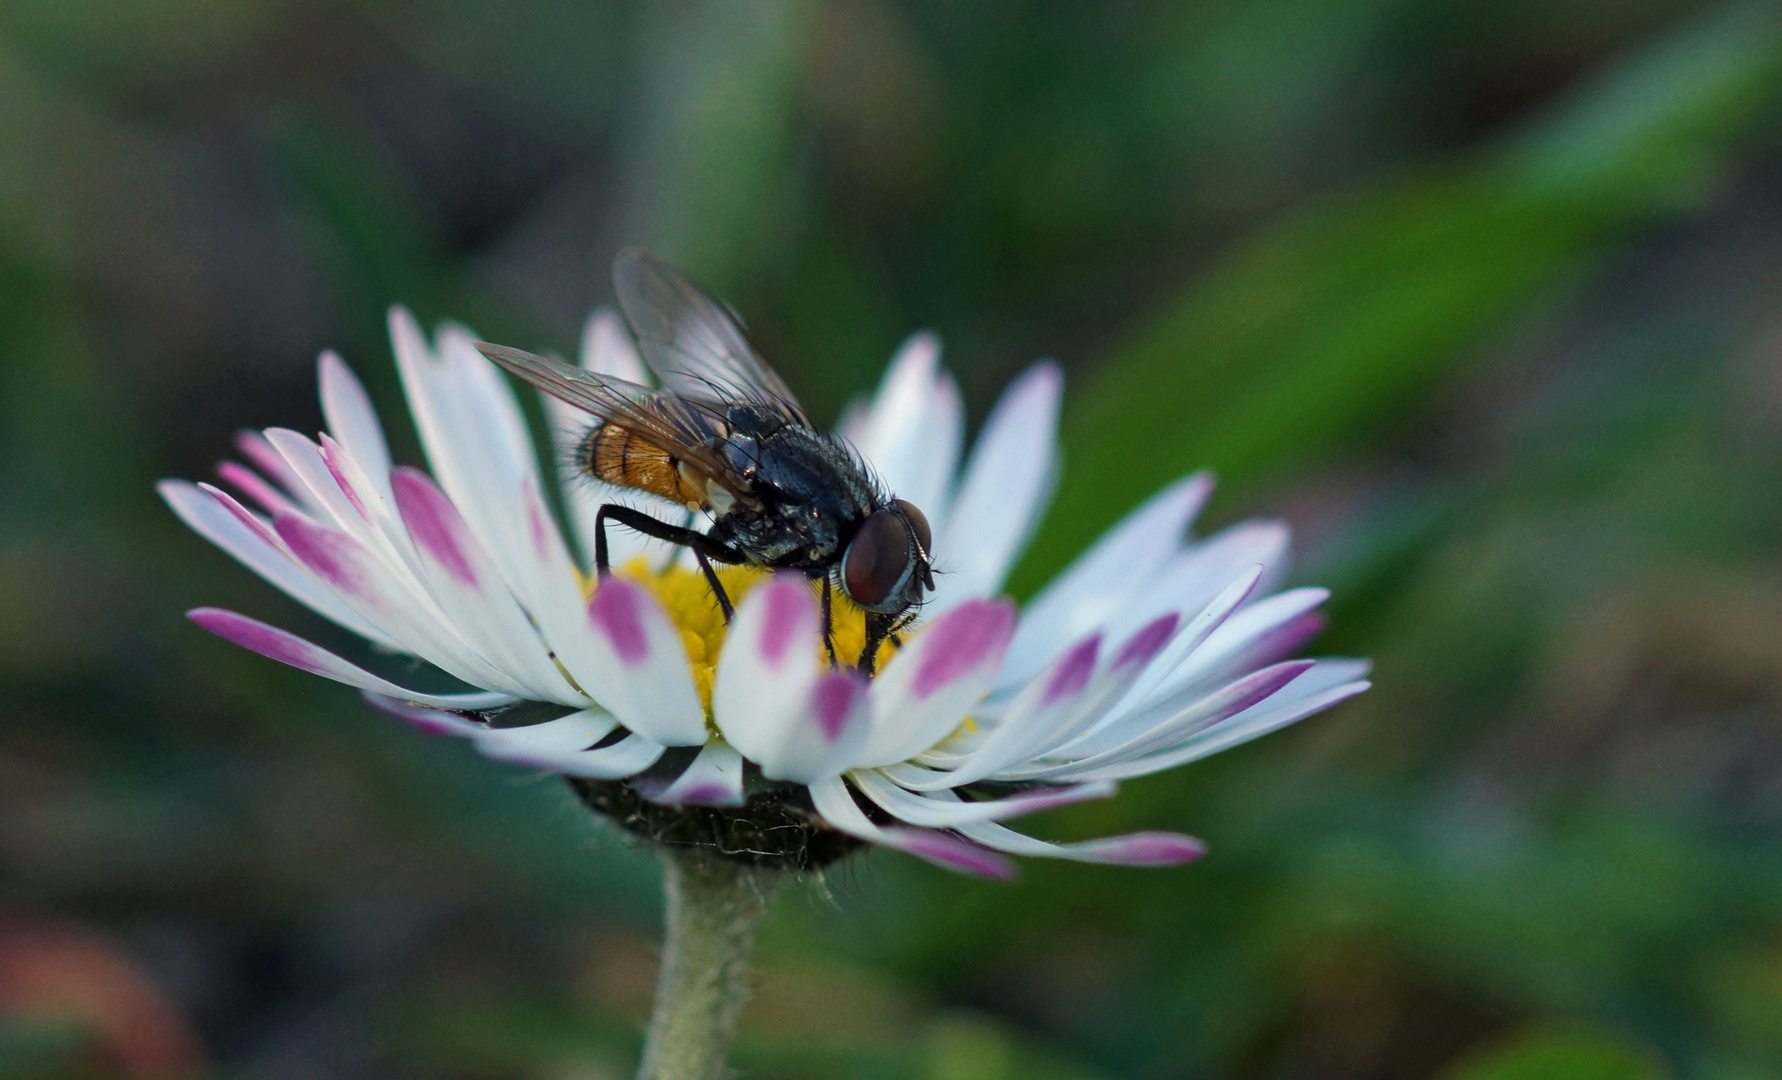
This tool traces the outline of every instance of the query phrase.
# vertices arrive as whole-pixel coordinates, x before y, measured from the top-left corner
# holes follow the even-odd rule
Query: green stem
[[[699,848],[662,848],[666,902],[666,933],[653,1011],[637,1080],[719,1080],[749,988],[747,963],[757,929],[765,917],[781,875],[774,869],[753,867],[716,857]]]

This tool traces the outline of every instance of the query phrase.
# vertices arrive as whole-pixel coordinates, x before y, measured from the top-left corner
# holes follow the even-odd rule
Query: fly
[[[879,646],[914,619],[926,590],[933,591],[930,526],[919,508],[884,491],[847,442],[815,430],[785,383],[755,351],[729,310],[659,260],[632,248],[614,260],[618,302],[660,390],[502,346],[478,342],[482,354],[515,376],[595,418],[578,445],[576,467],[595,479],[652,495],[711,518],[708,532],[677,526],[619,503],[602,504],[596,515],[595,564],[601,580],[611,573],[606,533],[608,521],[692,550],[727,622],[735,611],[711,563],[744,564],[801,572],[820,582],[824,642],[834,665],[832,594],[837,591],[866,612],[865,644],[856,666],[871,675]]]

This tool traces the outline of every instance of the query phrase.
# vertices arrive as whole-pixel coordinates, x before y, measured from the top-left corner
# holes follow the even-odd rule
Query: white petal
[[[847,776],[863,794],[897,819],[921,827],[953,828],[966,823],[1007,819],[1092,799],[1107,798],[1115,792],[1115,785],[1108,782],[1039,788],[992,800],[968,802],[951,797],[932,797],[911,793],[873,770],[856,770]]]
[[[964,438],[964,413],[962,396],[952,376],[942,371],[934,380],[927,404],[917,422],[904,427],[898,444],[884,457],[889,466],[881,469],[877,459],[868,458],[892,494],[916,505],[933,523],[946,520],[949,510],[951,488]]]
[[[360,691],[362,698],[373,707],[393,716],[430,735],[473,738],[487,730],[484,724],[476,722],[457,712],[423,705],[365,689]]]
[[[896,353],[864,417],[851,425],[857,430],[846,433],[893,495],[915,503],[936,526],[945,519],[950,488],[963,439],[963,404],[955,381],[938,367],[940,342],[934,334],[921,331],[907,340]]]
[[[356,461],[374,483],[379,483],[387,498],[389,494],[387,478],[391,468],[391,459],[386,441],[368,396],[357,378],[337,354],[331,351],[322,354],[318,363],[321,405],[330,432]]]
[[[454,410],[473,426],[475,434],[470,440],[459,434],[454,441],[460,458],[471,457],[458,466],[466,492],[462,498],[450,488],[446,489],[467,516],[482,526],[483,540],[498,557],[526,550],[525,526],[517,495],[523,482],[540,483],[536,448],[518,401],[507,378],[475,347],[475,339],[465,328],[447,324],[437,335],[437,352],[452,376],[445,384],[461,397]],[[509,571],[515,592],[529,602],[540,583],[530,576],[523,561],[503,568]]]
[[[897,350],[872,399],[855,445],[888,483],[906,479],[903,458],[915,449],[914,434],[922,430],[933,401],[940,351],[939,338],[931,332],[920,332],[907,339]]]
[[[600,649],[582,597],[581,586],[564,541],[531,478],[522,481],[520,495],[527,536],[524,558],[531,564],[526,572],[541,583],[530,612],[554,657],[585,692],[610,678],[610,667],[602,664]]]
[[[1014,876],[1014,867],[1006,860],[985,849],[939,832],[913,828],[886,828],[875,825],[856,805],[843,780],[838,777],[813,784],[809,789],[815,809],[827,824],[840,831],[868,841],[908,853],[947,869],[990,878],[1008,879]]]
[[[527,527],[519,494],[526,479],[538,484],[536,461],[531,440],[512,390],[498,370],[475,349],[473,339],[462,328],[447,326],[439,333],[437,358],[407,311],[397,308],[390,313],[390,329],[405,392],[432,471],[444,491],[463,514],[465,522],[495,560],[507,584],[528,607],[536,602],[536,590],[554,585],[534,579],[524,559]]]
[[[740,806],[746,801],[743,790],[743,760],[736,750],[715,739],[706,744],[685,771],[672,783],[660,789],[640,790],[649,800],[668,805],[694,805],[720,807]]]
[[[267,438],[285,459],[292,472],[300,478],[312,502],[324,508],[317,521],[355,539],[380,565],[382,574],[416,599],[416,606],[426,611],[433,620],[450,626],[451,622],[423,585],[419,556],[388,492],[392,480],[386,475],[374,485],[350,453],[329,435],[322,435],[320,444],[289,430],[267,429]],[[450,635],[461,643],[466,637],[454,626]]]
[[[987,420],[974,447],[954,502],[935,538],[937,585],[929,610],[940,614],[969,597],[993,595],[1001,586],[1049,502],[1056,478],[1057,460],[1056,430],[1063,376],[1057,364],[1043,363],[1034,366],[1007,389]]]
[[[391,547],[399,559],[410,553],[399,541],[404,531],[398,523],[391,487],[390,473],[387,469],[374,478],[352,453],[330,435],[324,432],[319,438],[319,454],[333,481],[357,512],[353,524],[356,529],[359,520],[368,522],[372,530],[382,534],[382,538],[393,542]]]
[[[1103,765],[1125,761],[1175,745],[1197,733],[1262,704],[1312,667],[1313,661],[1291,661],[1247,675],[1197,699],[1170,715],[1144,713],[1130,725],[1115,725],[1082,742],[1058,751],[1058,757],[1070,756],[1068,763],[1047,767],[1039,765],[1010,769],[1007,777],[1039,777],[1084,775]]]
[[[836,434],[858,448],[868,435],[870,416],[870,399],[864,396],[857,396],[847,403],[832,430]]]
[[[757,759],[763,775],[768,779],[810,784],[840,775],[847,763],[858,756],[870,732],[870,700],[867,677],[849,668],[823,672],[812,686],[794,723]]]
[[[303,505],[307,513],[316,514],[321,508],[308,499],[307,493],[301,481],[290,469],[279,452],[274,448],[261,432],[244,429],[235,436],[235,444],[239,452],[257,469],[286,493]]]
[[[409,581],[348,534],[299,517],[281,516],[273,522],[277,533],[291,553],[357,615],[417,655],[466,682],[526,698],[531,692],[524,684],[492,664],[465,643],[444,618],[430,597],[412,591]]]
[[[508,728],[481,728],[475,736],[483,753],[492,758],[544,768],[550,767],[538,763],[543,759],[587,750],[614,731],[618,725],[612,715],[591,707],[547,722]]]
[[[1268,521],[1247,521],[1226,529],[1178,554],[1161,572],[1150,576],[1107,622],[1110,631],[1121,634],[1165,611],[1201,611],[1240,577],[1259,564],[1265,567],[1255,589],[1266,588],[1271,566],[1283,561],[1291,535],[1283,523]],[[1250,595],[1263,595],[1259,590]]]
[[[262,477],[251,468],[233,461],[223,461],[217,467],[218,476],[235,487],[269,513],[284,513],[303,514],[308,512],[291,500],[290,496]]]
[[[693,682],[679,633],[654,596],[640,586],[616,577],[609,577],[600,583],[588,607],[588,620],[594,631],[587,659],[594,675],[581,688],[632,730],[666,746],[702,745],[707,739],[703,709]]]
[[[1204,608],[1147,668],[1126,694],[1091,732],[1102,726],[1110,726],[1137,711],[1148,708],[1167,699],[1174,692],[1163,688],[1167,681],[1241,606],[1252,593],[1265,569],[1257,564],[1234,580]]]
[[[537,461],[534,445],[523,413],[505,375],[475,347],[475,336],[462,326],[447,323],[436,334],[436,353],[451,377],[443,382],[460,397],[454,403],[474,425],[480,447],[500,469],[499,475],[515,477],[533,472]],[[463,433],[457,433],[456,444],[464,445]]]
[[[517,698],[503,693],[432,694],[406,689],[362,669],[326,650],[288,632],[239,614],[217,608],[198,608],[188,613],[188,617],[199,626],[235,644],[280,662],[333,680],[395,698],[450,709],[483,709],[513,702]]]
[[[1130,513],[1079,556],[1024,607],[998,685],[1023,683],[1043,668],[1064,645],[1093,631],[1117,612],[1131,590],[1142,585],[1182,547],[1188,525],[1204,505],[1213,488],[1212,474],[1202,471],[1179,480]]]
[[[291,556],[270,526],[221,490],[174,480],[162,480],[156,490],[187,525],[280,590],[330,620],[385,647],[400,651],[406,651],[387,635],[356,614]]]
[[[950,771],[937,774],[920,783],[905,783],[914,790],[935,790],[971,783],[1030,755],[1023,750],[1039,735],[1058,724],[1060,719],[1074,715],[1094,674],[1102,638],[1095,633],[1064,652],[1042,676],[1029,684],[1011,703],[993,725],[979,724],[988,731]],[[924,755],[919,760],[930,763],[932,755]]]
[[[422,471],[404,466],[393,473],[392,482],[398,509],[414,543],[429,592],[457,629],[479,652],[532,690],[532,698],[572,705],[585,705],[587,698],[570,685],[553,662],[536,629],[508,591],[494,563],[445,494]]]
[[[749,759],[761,764],[782,744],[801,719],[818,670],[817,641],[819,633],[819,612],[806,584],[794,575],[778,575],[750,592],[738,609],[726,637],[713,688],[714,720],[726,739]]]
[[[586,750],[552,761],[552,771],[588,779],[620,779],[641,773],[655,763],[667,748],[634,732],[616,743],[602,748]]]
[[[523,727],[499,729],[483,728],[474,735],[478,751],[493,760],[588,779],[614,780],[637,775],[655,763],[667,748],[632,732],[614,743],[594,749],[594,745],[616,729],[614,718],[599,709],[588,709],[550,722]]]
[[[321,506],[318,523],[348,534],[382,565],[384,574],[420,599],[420,604],[436,618],[444,619],[442,610],[432,603],[421,583],[416,555],[391,499],[384,494],[390,486],[389,476],[383,477],[381,484],[373,484],[345,447],[323,434],[321,444],[286,429],[267,429],[266,436],[299,479],[308,497],[305,504]]]
[[[1081,772],[1071,771],[1068,775],[1074,779],[1121,779],[1161,771],[1203,758],[1282,728],[1335,705],[1368,689],[1371,684],[1364,680],[1354,680],[1304,694],[1294,693],[1291,687],[1258,706],[1217,726],[1205,730],[1178,746],[1164,752]],[[1315,668],[1299,678],[1312,686],[1320,686],[1326,678]]]
[[[1233,662],[1252,652],[1259,643],[1284,630],[1291,630],[1296,622],[1328,599],[1328,590],[1310,587],[1292,590],[1267,597],[1239,610],[1214,628],[1205,640],[1153,687],[1146,691],[1146,706],[1188,690],[1197,685],[1231,677],[1239,672],[1231,669]]]
[[[585,749],[602,736],[586,737],[596,731],[611,732],[611,718],[595,709],[524,728],[492,729],[449,712],[415,705],[368,691],[364,696],[372,705],[431,734],[465,737],[474,740],[478,751],[496,761],[591,779],[622,779],[643,772],[660,757],[666,748],[632,733],[615,743],[596,749]]]
[[[367,509],[362,503],[349,496],[324,459],[319,446],[307,437],[289,429],[271,428],[265,431],[266,438],[281,455],[292,473],[297,476],[306,494],[305,504],[319,506],[323,512],[320,516],[323,523],[350,533],[364,542],[371,535],[372,523]]]
[[[1097,723],[1111,703],[1119,701],[1146,672],[1148,665],[1171,643],[1180,620],[1174,613],[1158,618],[1127,639],[1092,679],[1071,666],[1083,650],[1074,648],[1034,686],[1040,694],[1023,693],[976,752],[953,773],[953,786],[977,781],[1028,760],[1074,738]]]
[[[982,844],[1011,854],[1060,858],[1081,862],[1140,867],[1174,866],[1190,862],[1204,854],[1205,846],[1198,839],[1181,834],[1162,832],[1142,832],[1076,843],[1052,844],[1021,834],[995,823],[976,823],[960,826],[958,831]]]
[[[969,600],[924,628],[906,647],[893,657],[872,684],[872,730],[866,746],[853,767],[873,767],[901,761],[931,747],[959,725],[990,686],[1012,630],[1013,608],[1000,601]]]

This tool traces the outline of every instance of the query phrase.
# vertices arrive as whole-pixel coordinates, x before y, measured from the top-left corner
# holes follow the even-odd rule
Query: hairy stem
[[[653,1011],[638,1080],[719,1080],[749,990],[747,963],[757,929],[765,917],[782,873],[727,860],[697,848],[662,848],[666,902],[666,934]]]

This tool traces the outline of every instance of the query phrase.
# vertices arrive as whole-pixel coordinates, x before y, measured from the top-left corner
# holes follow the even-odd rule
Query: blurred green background
[[[749,1077],[1355,1080],[1765,1080],[1782,1072],[1782,13],[1673,0],[1214,0],[1198,3],[701,3],[7,0],[0,12],[0,810],[0,1077],[599,1079],[629,1076],[652,981],[659,898],[652,861],[577,810],[562,788],[400,728],[340,688],[211,640],[180,618],[188,606],[223,604],[332,641],[320,623],[180,526],[150,489],[159,476],[205,477],[240,426],[319,427],[313,357],[339,347],[371,387],[402,458],[419,461],[381,326],[392,301],[534,349],[570,349],[621,245],[646,244],[731,299],[816,415],[834,416],[914,328],[939,330],[976,419],[1012,374],[1042,354],[1068,365],[1065,480],[1015,588],[1028,592],[1126,508],[1173,476],[1210,464],[1224,480],[1204,527],[1269,513],[1296,526],[1300,580],[1334,586],[1333,625],[1315,651],[1377,657],[1376,690],[1299,728],[1034,823],[1054,837],[1177,827],[1209,840],[1207,860],[1167,872],[1028,863],[1014,887],[960,880],[905,858],[869,854],[781,897],[735,1063]]]

